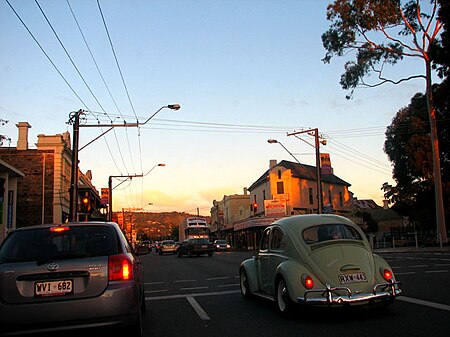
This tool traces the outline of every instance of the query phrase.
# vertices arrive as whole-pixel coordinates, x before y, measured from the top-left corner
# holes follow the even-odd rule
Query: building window
[[[284,185],[283,181],[279,181],[281,182],[277,182],[277,194],[284,194]]]
[[[343,207],[343,197],[342,192],[339,192],[339,203],[340,207]]]
[[[266,192],[267,191],[263,190],[263,200],[266,200]]]
[[[313,203],[313,189],[311,188],[309,188],[309,201],[312,206]]]
[[[332,201],[331,190],[328,190],[329,204],[332,205]]]
[[[278,173],[278,179],[281,179],[281,170],[278,170],[277,175]]]

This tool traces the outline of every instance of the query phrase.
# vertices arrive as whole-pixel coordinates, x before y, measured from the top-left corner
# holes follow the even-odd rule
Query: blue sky
[[[88,110],[85,123],[92,124],[112,120],[116,123],[144,121],[162,106],[178,102],[182,108],[176,112],[164,108],[151,121],[139,128],[117,128],[79,152],[81,171],[92,170],[94,183],[98,189],[107,186],[109,175],[129,175],[145,173],[161,162],[166,167],[157,167],[143,178],[136,178],[114,190],[114,210],[154,203],[144,209],[151,211],[179,211],[208,213],[214,199],[221,200],[223,195],[239,194],[267,170],[270,160],[294,160],[280,145],[266,143],[269,138],[277,139],[304,164],[315,165],[314,147],[286,133],[316,127],[328,143],[319,149],[330,154],[335,174],[351,184],[350,189],[358,199],[372,199],[382,205],[381,184],[391,181],[391,167],[383,150],[385,130],[398,110],[407,105],[414,93],[424,91],[425,81],[416,80],[397,86],[387,85],[372,89],[357,90],[353,100],[345,100],[346,92],[338,85],[344,63],[354,55],[332,60],[330,65],[321,61],[325,54],[320,38],[330,25],[325,16],[328,1],[306,0],[289,1],[241,0],[157,0],[147,1],[99,0],[104,22],[96,0],[37,1],[70,57],[69,58],[34,0],[8,0],[31,33],[24,26],[5,0],[0,3],[0,118],[10,122],[0,128],[0,133],[11,137],[11,146],[17,146],[17,122],[30,122],[29,144],[33,148],[39,134],[57,134],[73,130],[67,123],[70,112],[81,109]],[[389,71],[396,78],[423,71],[423,65],[418,61],[406,60]],[[80,147],[89,142],[105,129],[81,128]],[[304,134],[305,141],[312,142],[312,138]],[[38,41],[48,58],[30,35]],[[105,85],[95,65],[100,69]]]

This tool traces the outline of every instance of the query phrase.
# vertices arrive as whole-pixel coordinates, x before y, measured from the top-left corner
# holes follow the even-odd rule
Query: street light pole
[[[275,139],[270,139],[269,138],[268,143],[272,144],[277,143],[281,145],[296,161],[299,165],[300,164],[299,160],[280,142]]]
[[[181,108],[180,104],[170,104],[161,107],[154,113],[143,123],[138,122],[136,123],[110,124],[91,124],[93,125],[86,124],[80,125],[79,120],[81,114],[85,112],[81,109],[76,112],[72,112],[69,117],[67,124],[73,124],[73,138],[71,174],[70,198],[69,209],[69,221],[77,221],[77,211],[78,175],[78,153],[87,146],[104,135],[115,127],[135,127],[146,124],[148,122],[159,112],[163,109],[166,108],[173,110],[178,110]],[[99,135],[81,148],[79,148],[79,131],[80,127],[109,127],[109,129]]]

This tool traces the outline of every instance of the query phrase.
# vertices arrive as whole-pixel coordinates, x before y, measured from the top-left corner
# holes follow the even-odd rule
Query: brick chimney
[[[31,126],[28,122],[19,122],[19,123],[15,125],[18,127],[18,135],[17,146],[17,150],[28,150],[28,129],[32,127]]]
[[[271,169],[277,165],[277,160],[272,159],[271,161],[270,159],[269,168],[270,169]]]

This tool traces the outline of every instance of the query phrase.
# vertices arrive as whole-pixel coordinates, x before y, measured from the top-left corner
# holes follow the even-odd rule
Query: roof
[[[296,178],[309,180],[316,181],[316,167],[304,164],[301,164],[283,160],[271,169],[273,169],[278,166],[281,166],[292,171],[292,176]],[[324,182],[336,185],[344,185],[348,187],[352,185],[333,174],[321,174],[322,183]],[[270,168],[247,189],[252,190],[260,185],[268,179]]]
[[[15,177],[24,177],[24,173],[22,173],[22,172],[11,165],[7,163],[0,159],[0,172],[5,172],[9,174],[10,176]]]

